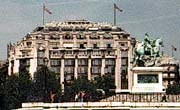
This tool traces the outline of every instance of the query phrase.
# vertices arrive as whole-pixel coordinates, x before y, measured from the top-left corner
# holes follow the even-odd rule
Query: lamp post
[[[47,57],[45,57],[44,60],[44,67],[45,65],[44,72],[44,102],[47,102],[47,94],[48,96],[47,91],[47,69],[48,61],[49,61]]]

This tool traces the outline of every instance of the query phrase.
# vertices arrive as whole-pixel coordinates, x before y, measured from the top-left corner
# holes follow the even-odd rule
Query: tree
[[[6,90],[5,95],[5,105],[6,103],[5,108],[8,109],[12,109],[19,108],[21,105],[19,96],[18,85],[18,75],[16,74],[12,74],[14,75],[9,76],[6,81],[5,86],[5,92]]]
[[[65,85],[65,91],[64,95],[66,96],[65,99],[65,101],[74,101],[74,99],[75,95],[81,92],[85,92],[86,96],[87,97],[83,100],[85,101],[90,100],[90,97],[89,96],[93,94],[93,93],[96,89],[94,83],[91,81],[90,81],[83,77],[79,77],[79,78],[74,80],[74,81],[71,82],[73,83],[68,86]]]
[[[31,98],[30,96],[31,101],[43,101],[47,100],[46,101],[50,102],[50,95],[51,93],[55,94],[59,96],[61,94],[60,83],[59,83],[55,73],[50,71],[47,67],[43,66],[41,68],[36,71],[38,72],[35,72],[34,80],[33,81],[31,93]],[[45,97],[45,100],[44,99]]]
[[[103,89],[105,92],[106,96],[110,95],[111,93],[110,94],[110,89],[115,89],[115,82],[113,78],[112,79],[111,75],[107,75],[109,74],[105,75],[104,75],[100,77],[100,76],[95,78],[95,82],[97,82],[95,84],[97,89]]]
[[[5,108],[6,106],[4,105],[8,105],[6,103],[5,97],[6,93],[5,89],[6,85],[6,81],[8,76],[8,64],[4,64],[0,69],[0,109],[2,110],[7,108]]]
[[[166,93],[169,94],[180,94],[180,84],[176,82],[172,83],[174,84],[169,84],[166,90]]]
[[[31,77],[29,72],[27,71],[25,66],[21,66],[18,79],[18,85],[19,95],[21,103],[29,101],[28,100],[29,92],[31,88],[30,89],[31,85]]]

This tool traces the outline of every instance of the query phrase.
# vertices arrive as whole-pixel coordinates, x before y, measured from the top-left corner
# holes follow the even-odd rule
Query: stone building
[[[64,87],[64,81],[71,81],[79,77],[85,77],[89,80],[93,80],[95,77],[104,75],[105,74],[110,74],[114,78],[116,87],[116,92],[130,92],[131,88],[130,86],[132,82],[131,75],[131,69],[132,67],[131,62],[133,51],[133,47],[135,43],[135,39],[130,37],[130,35],[119,27],[106,23],[97,23],[91,22],[84,20],[70,20],[72,21],[56,22],[51,22],[44,25],[38,27],[30,33],[29,33],[18,42],[14,44],[9,44],[8,47],[9,75],[14,73],[18,73],[19,69],[22,65],[26,65],[27,70],[31,73],[32,79],[35,72],[39,66],[44,65],[44,60],[46,57],[49,61],[48,64],[48,68],[56,73],[57,77],[59,78],[62,85],[62,90]]]

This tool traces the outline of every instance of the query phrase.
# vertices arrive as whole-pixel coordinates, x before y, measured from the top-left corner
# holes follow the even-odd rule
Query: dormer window
[[[27,47],[31,47],[32,43],[33,42],[26,42]]]
[[[107,44],[106,45],[107,48],[112,48],[112,44],[109,43]]]
[[[64,37],[64,39],[68,40],[69,39],[73,39],[71,35],[70,37],[70,34],[66,34]]]
[[[85,36],[80,34],[78,36],[77,34],[77,39],[85,39]]]
[[[82,50],[83,48],[84,50],[85,46],[84,44],[80,44],[79,46]]]
[[[110,34],[106,33],[105,35],[104,33],[104,39],[112,39],[112,36]]]
[[[101,37],[95,34],[93,34],[89,37],[92,39],[99,39]]]
[[[98,44],[93,44],[93,48],[98,49],[98,47],[99,49]]]

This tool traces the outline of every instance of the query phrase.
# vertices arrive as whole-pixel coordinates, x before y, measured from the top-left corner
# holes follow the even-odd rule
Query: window
[[[84,44],[79,44],[80,49],[81,48],[85,48]]]
[[[122,66],[128,65],[128,58],[122,58],[121,61],[121,65],[124,65]]]
[[[38,65],[44,65],[44,59],[43,58],[39,58],[38,61]]]
[[[58,48],[60,46],[60,42],[49,42],[50,49],[51,48],[55,49]]]
[[[66,66],[74,66],[75,64],[75,60],[73,59],[65,59],[65,63],[64,61],[65,65]]]
[[[128,57],[128,51],[121,51],[121,57]]]
[[[95,44],[93,44],[93,48],[97,48],[95,49],[99,48],[97,43]]]
[[[90,39],[100,39],[100,36],[96,35],[97,34],[92,34],[90,37]]]
[[[44,57],[44,51],[38,51],[38,57]]]
[[[91,69],[91,73],[101,73],[101,67],[92,67]]]
[[[70,34],[66,34],[64,37],[65,40],[73,39],[72,35],[71,37]]]
[[[101,59],[92,59],[92,66],[101,66]]]
[[[84,35],[78,34],[77,37],[77,39],[85,39],[86,37]]]
[[[78,64],[79,66],[83,66],[88,65],[88,59],[78,59]]]
[[[60,67],[51,67],[50,70],[56,73],[60,73]]]
[[[115,65],[115,59],[105,59],[105,65]]]
[[[60,66],[61,64],[61,60],[59,59],[51,59],[50,62],[51,66]]]
[[[74,74],[74,67],[65,67],[64,69],[65,73],[66,75],[66,73],[69,74]]]
[[[107,68],[106,66],[104,70],[105,74],[110,73],[114,73],[115,71],[115,67],[113,66],[107,66]]]
[[[83,74],[87,73],[87,67],[78,67],[78,73],[82,73]]]
[[[106,45],[107,48],[112,48],[112,44],[109,43],[107,44]]]
[[[28,48],[31,47],[32,42],[26,42],[26,44]]]
[[[104,33],[104,39],[112,39],[112,36],[110,34],[106,33],[105,35]]]

